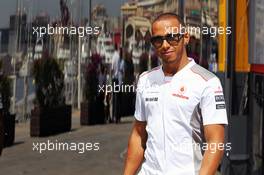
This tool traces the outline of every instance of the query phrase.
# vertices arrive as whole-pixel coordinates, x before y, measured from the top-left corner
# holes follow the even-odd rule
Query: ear
[[[189,42],[190,38],[190,36],[188,32],[186,33],[185,33],[183,37],[184,39],[184,45],[187,46]]]

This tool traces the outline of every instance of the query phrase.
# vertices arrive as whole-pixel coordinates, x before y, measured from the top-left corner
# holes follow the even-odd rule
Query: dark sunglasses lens
[[[158,37],[160,36],[151,38],[151,42],[154,47],[161,47],[161,46],[163,42],[163,41],[162,37]]]
[[[181,35],[179,34],[170,34],[166,36],[166,39],[170,45],[177,45],[179,42],[181,38]]]

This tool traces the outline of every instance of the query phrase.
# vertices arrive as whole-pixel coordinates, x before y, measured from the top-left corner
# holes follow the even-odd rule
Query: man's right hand
[[[144,159],[144,153],[146,146],[147,137],[146,126],[146,122],[136,121],[138,120],[136,120],[133,127],[132,132],[130,136],[128,146],[126,160],[125,164],[124,173],[123,175],[135,175],[137,171],[141,165]]]

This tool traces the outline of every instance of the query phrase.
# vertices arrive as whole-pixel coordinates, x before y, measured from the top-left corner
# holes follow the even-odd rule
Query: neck
[[[172,76],[182,69],[184,67],[190,62],[187,56],[187,55],[184,54],[180,59],[179,61],[171,63],[163,63],[163,67],[162,65],[163,71],[165,76]]]

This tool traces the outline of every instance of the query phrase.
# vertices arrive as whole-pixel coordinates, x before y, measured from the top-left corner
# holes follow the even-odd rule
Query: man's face
[[[156,50],[157,54],[162,60],[163,63],[167,64],[179,62],[183,54],[185,48],[185,44],[187,44],[189,39],[189,35],[187,34],[183,34],[185,35],[179,35],[179,41],[177,42],[168,42],[165,38],[163,41],[160,47],[154,46]],[[177,19],[173,18],[169,18],[167,19],[161,19],[157,21],[152,24],[152,37],[159,37],[170,36],[167,34],[172,34],[173,37],[177,36],[180,31],[180,24]]]

